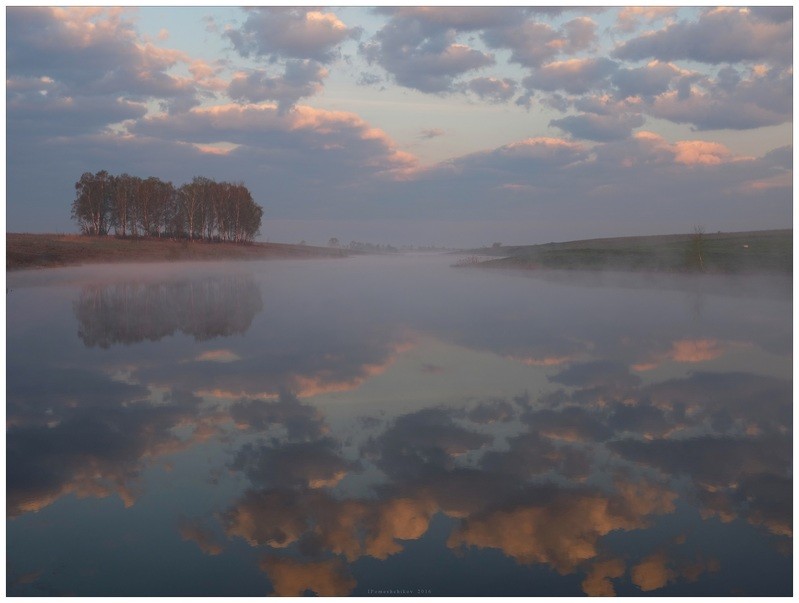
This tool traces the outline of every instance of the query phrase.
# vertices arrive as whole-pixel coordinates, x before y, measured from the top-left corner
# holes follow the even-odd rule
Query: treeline
[[[142,178],[125,174],[114,176],[103,170],[93,174],[86,171],[75,185],[76,197],[72,204],[72,215],[85,235],[107,235],[112,231],[119,236],[143,236],[247,242],[253,240],[259,233],[263,211],[253,200],[248,189],[241,183],[218,182],[204,177],[198,177],[178,188],[155,177]]]

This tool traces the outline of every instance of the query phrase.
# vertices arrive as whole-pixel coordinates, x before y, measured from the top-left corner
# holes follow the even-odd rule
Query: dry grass
[[[53,267],[91,263],[187,261],[250,259],[254,260],[276,258],[340,257],[348,255],[345,250],[299,245],[268,243],[237,244],[233,243],[213,243],[202,241],[177,241],[169,239],[123,239],[110,236],[98,237],[75,235],[8,233],[7,238],[7,271],[43,267]]]

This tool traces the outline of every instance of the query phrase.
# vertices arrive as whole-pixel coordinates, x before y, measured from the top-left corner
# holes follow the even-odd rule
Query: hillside
[[[597,239],[523,246],[499,246],[469,250],[471,254],[497,256],[497,259],[483,260],[474,256],[458,264],[486,267],[530,269],[560,269],[676,272],[696,271],[718,273],[767,272],[792,272],[792,229],[780,230],[720,233],[687,234]]]

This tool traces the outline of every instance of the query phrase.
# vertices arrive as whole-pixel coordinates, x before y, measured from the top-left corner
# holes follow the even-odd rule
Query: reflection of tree
[[[260,291],[251,278],[243,276],[230,276],[224,278],[144,284],[138,283],[125,283],[108,286],[92,286],[84,288],[74,306],[74,312],[79,324],[78,335],[87,347],[107,348],[118,343],[128,344],[145,340],[156,341],[177,331],[192,335],[197,341],[243,333],[249,328],[254,316],[264,308]]]

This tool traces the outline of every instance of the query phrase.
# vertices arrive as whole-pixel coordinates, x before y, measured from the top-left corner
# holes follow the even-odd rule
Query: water
[[[457,259],[447,255],[405,255],[332,260],[97,266],[9,274],[7,299],[7,591],[9,595],[227,596],[240,595],[575,595],[583,594],[790,595],[792,587],[792,356],[790,279],[777,277],[639,276],[621,274],[523,273],[449,267]]]

